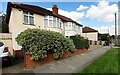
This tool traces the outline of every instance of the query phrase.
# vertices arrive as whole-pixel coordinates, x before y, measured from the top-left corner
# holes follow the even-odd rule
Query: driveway
[[[17,73],[22,71],[23,69],[24,71],[24,59],[22,58],[18,58],[14,60],[13,63],[15,63],[11,65],[13,66],[7,66],[2,68],[2,73]]]

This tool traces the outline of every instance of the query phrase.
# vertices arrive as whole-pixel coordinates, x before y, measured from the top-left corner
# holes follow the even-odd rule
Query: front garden
[[[24,51],[25,55],[25,63],[26,67],[34,67],[31,65],[36,64],[40,64],[40,63],[42,64],[50,62],[54,60],[56,60],[71,56],[77,54],[87,51],[87,50],[89,47],[89,41],[78,35],[74,36],[69,37],[71,38],[66,38],[61,34],[57,32],[50,31],[37,29],[28,29],[22,32],[16,37],[16,42],[17,40],[18,45],[22,46],[22,50]]]

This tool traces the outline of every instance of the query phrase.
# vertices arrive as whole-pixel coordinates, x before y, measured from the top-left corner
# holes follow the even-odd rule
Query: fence
[[[93,41],[91,40],[89,41],[90,45],[104,45],[105,43],[105,41]]]

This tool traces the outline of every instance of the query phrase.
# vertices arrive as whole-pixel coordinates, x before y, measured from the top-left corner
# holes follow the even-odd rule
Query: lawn
[[[111,49],[103,55],[101,56],[89,65],[86,67],[81,71],[78,73],[118,73],[118,48],[114,49],[116,48],[113,48]],[[119,49],[120,51],[120,48]]]

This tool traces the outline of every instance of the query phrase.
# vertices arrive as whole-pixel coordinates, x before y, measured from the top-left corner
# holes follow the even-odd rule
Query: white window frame
[[[74,23],[70,22],[66,22],[65,24],[64,22],[65,28],[66,30],[70,30],[73,31],[74,29]]]
[[[30,14],[31,12],[24,11],[23,12],[23,23],[26,24],[34,25],[34,15],[32,12],[32,15]],[[27,16],[28,18],[27,17],[28,23],[25,23],[25,18],[24,20],[25,17],[24,16]],[[33,24],[31,23],[30,22],[30,17],[32,17],[33,19]],[[26,13],[25,15],[24,12]]]
[[[56,17],[53,17],[53,28],[56,28]],[[55,18],[55,19],[54,19]],[[55,23],[54,22],[55,22]],[[54,24],[55,24],[55,25]]]
[[[44,20],[47,19],[48,21],[48,25],[45,25],[45,23],[44,23],[44,27],[47,27],[45,26],[52,28],[50,27],[55,28],[61,28],[60,23],[62,24],[60,18],[52,16],[44,16]],[[51,25],[49,24],[51,19],[52,23]],[[54,26],[53,24],[55,23],[53,23],[55,20],[56,24]],[[54,18],[55,18],[55,19],[54,20]],[[57,24],[58,24],[58,25],[57,26]]]

